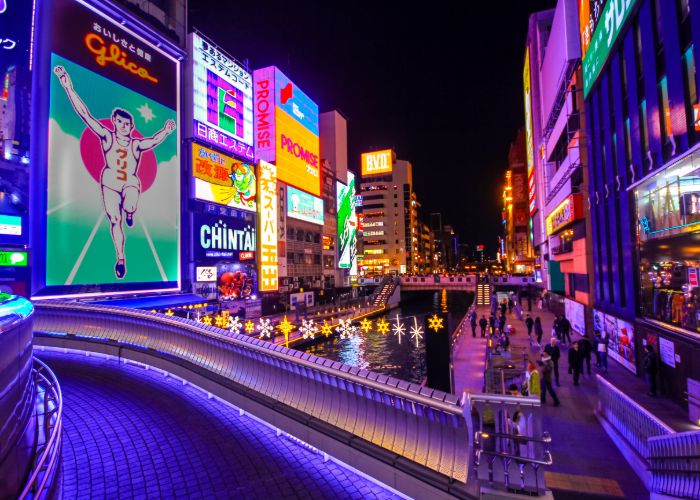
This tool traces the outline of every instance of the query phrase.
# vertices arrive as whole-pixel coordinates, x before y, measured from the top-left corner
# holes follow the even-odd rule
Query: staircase
[[[477,306],[489,306],[492,293],[490,284],[478,283],[476,290],[476,302]]]
[[[395,279],[389,278],[385,278],[378,287],[374,294],[372,304],[375,307],[381,307],[386,306],[396,287]]]

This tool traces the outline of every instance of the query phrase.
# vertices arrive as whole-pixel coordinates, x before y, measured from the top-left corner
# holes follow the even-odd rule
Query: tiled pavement
[[[64,397],[64,428],[62,485],[64,498],[236,498],[240,499],[317,498],[398,498],[392,493],[331,461],[324,463],[322,456],[307,450],[283,437],[277,437],[274,431],[221,402],[210,400],[199,390],[158,372],[97,357],[46,351],[36,354],[56,372]]]

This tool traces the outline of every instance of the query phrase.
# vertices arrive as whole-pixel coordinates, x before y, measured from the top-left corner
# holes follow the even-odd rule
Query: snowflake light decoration
[[[215,325],[220,328],[226,328],[228,324],[229,320],[228,321],[228,316],[222,315],[217,315],[215,318]]]
[[[316,334],[319,329],[315,324],[313,320],[303,320],[302,325],[299,329],[300,333],[301,333],[303,338],[305,339],[309,338],[314,339]]]
[[[243,329],[243,324],[238,316],[234,316],[236,317],[229,317],[229,322],[228,327],[230,332],[236,334],[240,334],[242,327]]]
[[[326,335],[324,336],[329,337],[332,333],[332,326],[333,325],[329,324],[325,319],[321,328],[321,334]]]
[[[365,318],[361,320],[359,328],[362,331],[366,334],[370,332],[372,328],[372,321],[366,318]]]
[[[348,338],[352,335],[352,326],[350,320],[339,319],[339,322],[335,329],[337,333],[338,332],[341,339]]]
[[[398,338],[398,343],[401,344],[401,339],[404,334],[405,336],[405,325],[400,321],[399,314],[397,313],[395,322],[392,326],[392,331]]]
[[[381,318],[381,319],[377,321],[376,326],[377,328],[377,332],[383,335],[385,335],[389,332],[390,326],[390,324],[383,318]]]
[[[257,330],[259,331],[259,338],[270,338],[273,332],[274,328],[271,323],[271,320],[267,318],[261,318],[257,326]]]
[[[415,340],[416,347],[419,347],[419,341],[422,339],[423,335],[423,328],[419,326],[417,321],[417,317],[414,316],[414,326],[410,328],[411,337],[412,341],[414,338]]]
[[[252,335],[254,332],[255,331],[255,327],[254,323],[250,320],[248,320],[245,324],[245,331],[250,335]]]
[[[444,324],[443,319],[435,314],[434,315],[428,318],[428,328],[436,332],[444,328]]]

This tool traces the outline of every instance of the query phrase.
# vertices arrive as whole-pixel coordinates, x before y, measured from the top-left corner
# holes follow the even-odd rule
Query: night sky
[[[431,211],[443,212],[443,222],[455,226],[462,243],[487,243],[487,251],[496,252],[496,238],[500,233],[500,197],[509,144],[524,121],[522,74],[528,14],[555,6],[555,0],[465,2],[460,7],[442,2],[426,2],[411,8],[408,2],[370,2],[318,1],[276,3],[236,2],[223,9],[220,0],[190,0],[190,24],[240,61],[248,59],[251,70],[275,64],[320,105],[320,112],[338,109],[348,118],[349,166],[359,171],[360,152],[390,147],[396,150],[398,158],[413,163],[414,183],[426,222]]]

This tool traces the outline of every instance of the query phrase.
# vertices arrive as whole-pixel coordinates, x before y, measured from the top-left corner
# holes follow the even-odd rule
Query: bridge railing
[[[397,468],[413,473],[422,468],[458,482],[467,483],[469,452],[469,432],[458,398],[453,395],[266,342],[257,338],[234,334],[213,326],[206,326],[190,320],[153,313],[110,306],[68,302],[38,302],[35,307],[35,330],[56,337],[74,334],[84,340],[116,342],[124,349],[137,349],[193,365],[234,383],[249,397],[259,394],[273,400],[276,409],[282,405],[293,410],[284,410],[307,425],[327,434],[336,435],[342,430],[393,454],[394,458],[389,458]],[[368,447],[360,442],[354,446]]]
[[[400,282],[402,286],[413,287],[444,287],[446,288],[453,287],[457,288],[462,287],[475,287],[478,280],[476,275],[463,275],[453,276],[431,275],[429,276],[402,276]]]

